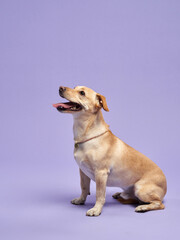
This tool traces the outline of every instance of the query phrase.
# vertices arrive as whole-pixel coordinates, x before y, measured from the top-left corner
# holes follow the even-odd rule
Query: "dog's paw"
[[[99,216],[101,214],[101,210],[94,207],[94,208],[89,209],[86,213],[86,216]]]
[[[121,194],[122,193],[118,192],[114,194],[111,196],[115,199],[116,199],[120,198]]]
[[[111,196],[115,199],[120,199],[121,198],[125,200],[131,199],[131,197],[128,193],[124,192],[118,192],[114,194]]]
[[[83,205],[85,202],[85,200],[81,198],[76,198],[72,200],[71,203],[75,205]]]
[[[147,206],[148,205],[140,205],[135,208],[135,212],[144,212],[148,211]]]

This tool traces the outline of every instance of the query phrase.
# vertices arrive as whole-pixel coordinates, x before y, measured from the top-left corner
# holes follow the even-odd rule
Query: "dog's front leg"
[[[89,216],[97,216],[101,214],[102,209],[105,202],[106,182],[107,183],[108,174],[107,170],[100,170],[102,171],[97,171],[95,175],[96,187],[96,201],[95,206],[87,211],[86,215]]]
[[[80,175],[81,191],[81,196],[78,198],[73,199],[71,202],[73,204],[77,205],[81,205],[85,203],[87,196],[88,195],[90,195],[90,178],[83,173],[81,169],[80,170]]]

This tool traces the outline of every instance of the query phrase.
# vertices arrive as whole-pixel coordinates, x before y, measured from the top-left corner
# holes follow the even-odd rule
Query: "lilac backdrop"
[[[100,237],[104,239],[116,238],[127,239],[148,239],[157,238],[169,239],[178,234],[178,217],[180,213],[179,168],[179,154],[180,114],[179,110],[180,96],[180,44],[180,1],[153,0],[149,1],[93,0],[89,1],[77,0],[15,0],[0,0],[0,81],[1,115],[0,188],[0,232],[2,240],[41,239],[88,239]],[[111,198],[112,194],[119,189],[107,188],[107,202],[101,216],[97,218],[84,217],[86,212],[92,206],[95,200],[95,184],[92,183],[91,194],[85,206],[72,206],[69,201],[80,194],[78,168],[73,158],[72,116],[59,114],[50,104],[61,101],[58,95],[58,87],[61,85],[72,87],[79,85],[85,85],[106,96],[110,112],[103,114],[112,131],[123,140],[155,161],[163,170],[167,177],[168,183],[168,192],[165,199],[166,210],[140,214],[134,213],[134,206],[122,205]]]

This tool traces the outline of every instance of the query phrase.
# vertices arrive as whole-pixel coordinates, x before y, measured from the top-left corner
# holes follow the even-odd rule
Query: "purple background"
[[[0,169],[0,232],[2,240],[41,239],[45,240],[66,239],[90,239],[100,237],[106,240],[111,238],[131,239],[156,239],[160,237],[164,239],[177,238],[180,212],[179,170],[180,166],[179,157],[180,114],[179,110],[180,96],[180,13],[180,1],[153,0],[149,1],[91,0],[87,1],[79,0],[33,0],[29,1],[21,0],[0,0],[0,94],[1,102],[0,130],[1,134]],[[114,134],[155,161],[163,169],[168,181],[168,192],[165,198],[166,210],[150,212],[143,214],[134,213],[134,206],[121,204],[112,199],[111,195],[120,189],[107,188],[107,200],[101,216],[97,218],[90,218],[85,216],[86,211],[95,203],[95,183],[91,185],[91,194],[85,206],[72,206],[69,201],[80,194],[78,167],[73,158],[72,116],[59,114],[50,104],[61,101],[58,95],[58,87],[61,85],[72,87],[79,85],[85,85],[106,96],[110,112],[103,115]]]

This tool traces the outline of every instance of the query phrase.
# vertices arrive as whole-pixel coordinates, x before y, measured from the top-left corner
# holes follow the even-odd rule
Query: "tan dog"
[[[97,216],[101,214],[102,208],[105,202],[105,198],[106,186],[121,187],[124,191],[121,193],[117,193],[113,195],[114,198],[123,200],[128,202],[132,199],[137,200],[137,199],[146,204],[140,205],[134,209],[137,212],[142,212],[152,210],[164,209],[164,206],[162,202],[167,190],[167,186],[166,179],[161,169],[152,161],[146,156],[129,146],[113,134],[109,129],[109,127],[105,122],[102,115],[101,108],[109,112],[105,97],[86,87],[82,87],[78,86],[73,89],[66,87],[59,87],[59,95],[71,102],[65,103],[58,103],[53,105],[59,111],[65,113],[72,113],[74,118],[74,126],[73,126],[75,146],[74,151],[74,157],[80,169],[81,187],[82,192],[80,197],[72,200],[71,203],[77,205],[85,203],[88,194],[90,194],[90,179],[96,182],[96,202],[94,207],[87,211],[86,215],[91,216]]]

